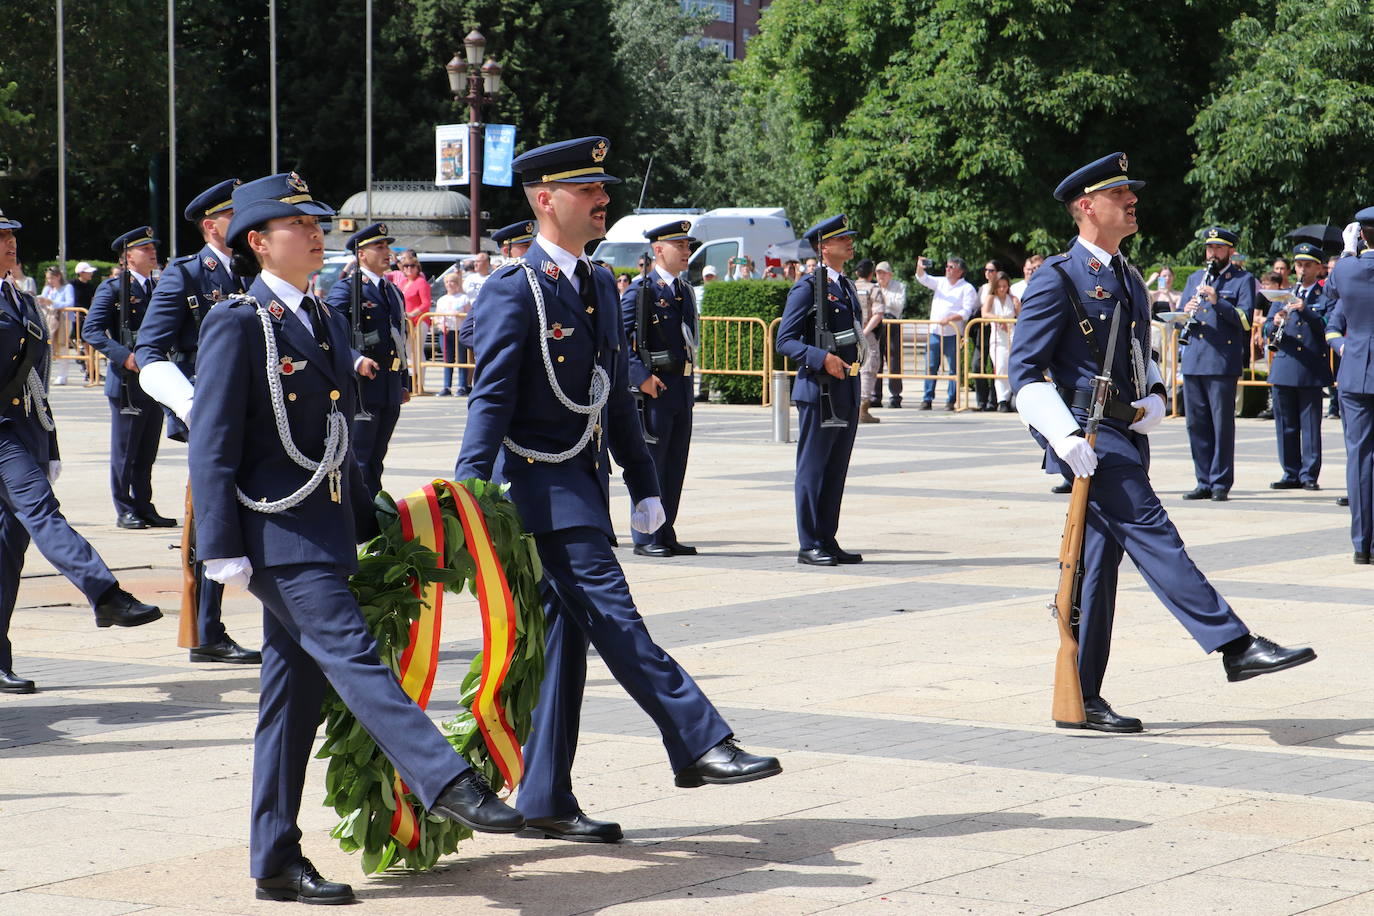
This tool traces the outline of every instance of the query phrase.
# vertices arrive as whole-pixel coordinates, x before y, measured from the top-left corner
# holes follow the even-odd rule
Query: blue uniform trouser
[[[376,406],[367,407],[372,416],[371,420],[356,420],[351,424],[352,448],[355,459],[370,494],[374,497],[382,488],[383,464],[392,435],[399,419],[400,405]]]
[[[163,408],[132,382],[130,386],[130,403],[142,411],[136,415],[121,413],[121,398],[110,398],[111,421],[111,471],[110,476],[112,496],[117,513],[149,517],[153,514],[151,474],[157,455],[163,423]]]
[[[535,536],[545,576],[542,585],[546,616],[545,676],[534,714],[531,734],[523,750],[526,770],[518,795],[518,808],[528,819],[566,815],[580,809],[570,782],[577,744],[589,645],[594,646],[614,677],[659,728],[672,770],[678,773],[732,733],[729,726],[683,668],[653,641],[635,605],[606,533],[592,527],[579,527]]]
[[[649,434],[656,437],[658,442],[647,446],[653,459],[666,521],[657,531],[647,534],[632,529],[633,543],[638,544],[670,545],[678,542],[675,527],[689,454],[693,417],[691,400],[682,409],[672,409],[656,406],[651,399],[645,398],[644,423]]]
[[[86,539],[71,528],[62,513],[46,474],[31,454],[11,431],[0,426],[0,669],[12,669],[12,646],[8,636],[10,622],[16,603],[26,551],[31,539],[49,562],[81,591],[92,605],[110,588],[117,584],[116,578]]]
[[[1346,473],[1348,497],[1350,505],[1352,542],[1355,552],[1369,553],[1374,542],[1374,394],[1358,394],[1337,388],[1347,453]]]
[[[448,785],[468,767],[431,720],[405,692],[393,672],[379,661],[376,643],[347,584],[346,572],[325,564],[296,564],[255,570],[248,590],[264,604],[259,716],[254,745],[250,854],[251,873],[254,878],[273,876],[302,857],[297,821],[307,765],[319,721],[326,684],[331,685],[397,770],[410,790],[428,809]]]
[[[823,428],[820,405],[798,402],[799,428],[795,482],[795,496],[798,536],[800,550],[837,548],[836,539],[845,484],[857,428],[857,404],[843,417],[848,425],[842,428]]]
[[[1323,413],[1323,390],[1319,387],[1273,385],[1271,388],[1279,459],[1284,479],[1315,483],[1318,479],[1322,465],[1321,428]]]
[[[1125,432],[1104,426],[1100,428],[1097,450],[1101,459],[1091,483],[1083,552],[1084,572],[1079,630],[1081,687],[1086,698],[1098,697],[1108,660],[1117,589],[1118,569],[1123,553],[1129,555],[1149,587],[1207,653],[1250,631],[1191,560],[1177,531],[1152,488],[1142,458]]]
[[[957,375],[957,354],[958,334],[943,336],[931,333],[928,337],[927,364],[927,375],[939,374],[942,359],[948,375]],[[936,379],[926,379],[923,400],[929,402],[933,401],[936,387]],[[955,399],[956,390],[955,380],[948,381],[947,401],[952,403]]]
[[[1184,375],[1186,422],[1198,485],[1215,490],[1229,490],[1234,482],[1235,405],[1238,377],[1215,375]]]
[[[194,571],[197,579],[198,612],[197,616],[198,640],[201,646],[215,645],[228,635],[221,619],[221,611],[224,586],[204,576],[204,563],[196,562]]]

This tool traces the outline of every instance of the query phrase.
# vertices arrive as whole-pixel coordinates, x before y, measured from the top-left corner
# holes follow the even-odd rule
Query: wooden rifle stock
[[[1053,719],[1061,724],[1083,724],[1086,720],[1078,663],[1079,645],[1072,626],[1078,600],[1081,578],[1082,552],[1091,477],[1074,477],[1059,556],[1059,583],[1053,606],[1058,627],[1060,642],[1056,658],[1052,710]],[[1095,445],[1096,433],[1086,439],[1090,445]]]
[[[182,594],[177,645],[184,648],[195,648],[199,647],[198,626],[198,613],[199,593],[195,565],[195,530],[191,489],[188,481],[185,500],[185,519],[183,524],[181,548]]]

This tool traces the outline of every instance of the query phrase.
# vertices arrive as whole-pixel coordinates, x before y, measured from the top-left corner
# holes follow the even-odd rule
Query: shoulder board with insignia
[[[180,256],[172,260],[171,264],[187,264],[196,261],[198,256],[194,254],[190,255]]]
[[[501,277],[508,277],[513,275],[522,268],[518,264],[503,265],[503,266],[497,275]]]

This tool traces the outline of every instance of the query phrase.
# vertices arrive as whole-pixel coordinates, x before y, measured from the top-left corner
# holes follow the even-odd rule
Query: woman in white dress
[[[1012,324],[1000,322],[993,326],[991,345],[993,368],[998,377],[994,379],[998,412],[1011,412],[1011,388],[1007,377],[1012,329]],[[985,285],[981,308],[981,317],[988,319],[1014,319],[1019,315],[1021,301],[1010,293],[1010,278],[1005,272],[999,271],[991,276],[989,283]]]

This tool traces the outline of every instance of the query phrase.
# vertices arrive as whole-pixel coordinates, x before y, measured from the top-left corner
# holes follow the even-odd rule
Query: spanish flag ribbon
[[[416,540],[443,558],[445,549],[443,521],[439,501],[439,488],[446,489],[453,499],[475,567],[475,583],[483,629],[483,668],[472,711],[489,751],[510,790],[517,786],[524,772],[519,741],[500,700],[500,690],[513,658],[516,633],[514,602],[482,512],[474,497],[466,488],[445,480],[436,480],[397,503],[403,535],[407,541]],[[421,603],[421,614],[411,626],[410,642],[401,659],[398,675],[401,685],[423,710],[428,705],[437,669],[442,620],[443,588],[439,583],[411,584]],[[397,774],[392,785],[396,802],[390,833],[401,844],[413,850],[419,843],[419,826],[410,805],[405,803],[405,786]]]

